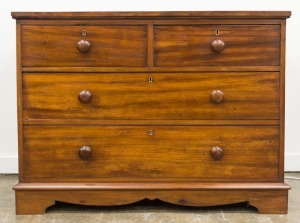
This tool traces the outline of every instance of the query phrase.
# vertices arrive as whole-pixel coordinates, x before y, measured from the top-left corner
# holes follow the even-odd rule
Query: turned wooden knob
[[[87,103],[91,101],[92,97],[92,96],[91,92],[87,90],[84,90],[80,92],[78,96],[78,100],[82,103]]]
[[[84,53],[88,52],[91,46],[90,42],[86,40],[81,40],[77,43],[77,47],[80,52]]]
[[[214,160],[220,160],[223,156],[223,149],[217,146],[216,146],[212,148],[211,151],[211,156],[213,159]]]
[[[217,104],[221,103],[223,101],[224,97],[224,93],[220,90],[214,90],[213,92],[212,90],[211,97],[212,102],[216,103]]]
[[[81,159],[87,159],[91,156],[92,150],[89,146],[84,146],[80,148],[78,154]]]
[[[217,40],[213,40],[211,44],[211,46],[212,50],[216,53],[220,53],[224,48],[225,47],[225,43],[221,40],[219,39],[215,39]]]

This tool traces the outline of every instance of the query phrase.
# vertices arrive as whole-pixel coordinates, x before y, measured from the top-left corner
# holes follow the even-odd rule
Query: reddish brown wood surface
[[[146,19],[150,17],[157,19],[169,18],[174,19],[178,17],[182,19],[188,19],[205,18],[216,19],[221,18],[225,19],[234,18],[246,19],[249,18],[254,19],[265,18],[274,19],[287,18],[291,16],[291,11],[166,11],[162,12],[156,11],[147,11],[145,12],[12,12],[11,14],[13,18],[18,19],[36,19],[34,20],[43,19],[51,20],[60,19],[66,20],[73,19],[112,19],[133,18],[137,19],[142,18]]]
[[[279,168],[279,172],[281,181],[284,181],[284,166],[285,148],[284,150],[285,144],[285,59],[286,39],[286,22],[284,19],[281,23],[281,48],[280,52],[281,52],[280,58],[281,58],[280,62],[281,66],[280,77],[280,90],[279,88],[280,94],[280,144],[280,150],[279,155],[280,153]]]
[[[129,178],[136,178],[145,179],[149,178],[178,177],[198,178],[209,181],[216,179],[241,181],[249,179],[256,181],[276,180],[278,176],[278,149],[279,143],[278,139],[279,131],[277,127],[238,127],[234,126],[222,127],[188,127],[180,126],[166,127],[162,126],[148,127],[122,126],[124,127],[66,126],[31,126],[24,128],[24,147],[25,175],[29,178],[51,178],[63,182],[67,177],[87,179],[92,177],[94,181],[101,181],[101,178]],[[215,162],[210,155],[213,146],[220,146],[224,152],[223,158]],[[84,146],[92,147],[92,153],[88,160],[82,160],[78,155],[78,150]],[[148,135],[151,129],[152,134]]]
[[[249,65],[256,66],[272,66],[279,65],[280,57],[280,25],[242,25],[238,26],[232,25],[218,25],[168,26],[162,26],[154,26],[154,65],[159,67],[170,66],[205,66],[203,65],[218,66],[222,65],[227,66]],[[220,39],[225,42],[226,46],[222,52],[216,54],[211,47],[211,42],[216,39]],[[220,34],[216,37],[215,32],[218,28]]]
[[[284,184],[284,113],[285,49],[285,20],[292,14],[287,11],[264,11],[206,12],[13,12],[12,16],[17,19],[17,50],[19,157],[20,184],[16,185],[16,214],[40,214],[57,201],[89,205],[121,205],[145,199],[157,199],[176,204],[191,206],[205,206],[244,202],[256,207],[260,213],[287,213],[287,191],[289,187]]]
[[[106,74],[88,74],[74,73],[66,74],[58,73],[54,74],[46,73],[37,74],[33,73],[25,73],[23,79],[24,97],[23,101],[24,111],[24,119],[51,119],[56,118],[65,119],[146,119],[150,120],[161,119],[240,119],[279,119],[279,73],[267,72],[238,73],[232,72],[230,73],[157,73],[147,74],[143,73],[129,74],[124,73]],[[211,93],[216,89],[222,90],[225,96],[223,103],[215,104],[211,99]],[[80,103],[77,98],[78,94],[84,90],[90,91],[93,97],[90,103]],[[149,83],[149,76],[153,77],[153,82]]]
[[[168,126],[211,126],[263,126],[268,125],[279,126],[279,120],[219,120],[161,120],[151,120],[147,119],[127,120],[117,120],[105,119],[106,120],[98,119],[99,120],[92,119],[31,119],[29,120],[23,120],[24,125],[84,125],[90,125],[113,126],[126,126],[130,125],[135,126],[157,126],[161,125]]]
[[[22,65],[21,50],[21,31],[22,27],[18,21],[17,20],[16,31],[16,47],[17,47],[16,52],[17,58],[16,65],[16,69],[17,89],[17,104],[18,134],[18,162],[19,166],[18,167],[19,180],[22,181],[23,179],[23,108],[22,103],[23,105],[23,85],[22,72],[22,68],[21,63]]]
[[[22,26],[22,66],[63,66],[72,67],[89,66],[93,67],[98,66],[105,66],[110,67],[121,66],[121,67],[128,66],[141,67],[147,65],[147,26],[58,26]],[[81,40],[89,41],[91,46],[88,52],[82,53],[77,48],[77,43]],[[82,30],[86,30],[87,36],[82,36]]]
[[[53,205],[56,201],[60,201],[84,205],[98,205],[102,206],[115,205],[122,205],[131,203],[146,199],[152,200],[157,199],[170,203],[188,206],[211,206],[245,202],[247,202],[258,209],[259,213],[268,214],[287,214],[287,204],[288,200],[287,193],[287,189],[277,190],[251,190],[247,189],[237,190],[203,190],[198,190],[149,190],[137,190],[133,191],[129,190],[120,191],[109,190],[87,191],[82,190],[74,191],[59,190],[38,191],[34,190],[24,191],[16,190],[16,196],[17,200],[16,205],[16,210],[17,214],[41,214],[45,213],[46,208]],[[28,197],[30,197],[30,202],[28,202]]]
[[[22,67],[21,71],[25,72],[44,73],[42,72],[49,73],[74,73],[78,72],[83,73],[96,73],[101,72],[108,73],[106,72],[117,73],[123,72],[126,73],[139,73],[143,72],[152,73],[159,73],[163,72],[167,73],[174,72],[229,72],[280,72],[280,66],[204,66],[182,67],[175,66],[177,67],[148,67]]]

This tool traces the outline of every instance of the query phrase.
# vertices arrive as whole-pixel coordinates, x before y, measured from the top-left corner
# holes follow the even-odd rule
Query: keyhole
[[[152,129],[148,130],[149,137],[150,136],[152,136],[154,134]]]
[[[82,30],[82,36],[86,36],[87,35],[87,31],[86,30]]]
[[[153,77],[150,76],[148,80],[150,84],[151,83],[153,82]]]
[[[220,35],[220,31],[218,29],[215,31],[215,35]]]

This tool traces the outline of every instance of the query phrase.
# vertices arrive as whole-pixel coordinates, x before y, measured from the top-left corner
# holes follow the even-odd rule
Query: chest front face
[[[12,13],[17,20],[18,72],[18,102],[20,183],[15,186],[17,197],[17,214],[41,213],[59,197],[60,201],[98,205],[110,205],[130,203],[145,198],[158,199],[177,204],[196,206],[216,205],[248,201],[263,213],[285,213],[287,209],[287,191],[289,187],[283,183],[284,125],[284,82],[285,18],[289,16],[289,12],[174,12],[138,13]],[[28,206],[23,203],[29,195],[39,197]],[[223,201],[213,194],[223,194]],[[281,200],[274,205],[274,200]]]

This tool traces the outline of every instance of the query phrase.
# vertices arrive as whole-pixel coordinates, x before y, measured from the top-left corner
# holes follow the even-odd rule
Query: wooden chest
[[[175,204],[191,206],[207,206],[246,202],[257,208],[260,213],[287,213],[288,186],[284,182],[284,91],[285,69],[285,23],[291,12],[250,12],[69,12],[13,12],[11,16],[17,20],[17,70],[18,92],[19,166],[19,182],[14,188],[16,192],[16,214],[40,214],[57,201],[89,205],[122,205],[146,199],[158,199]]]

